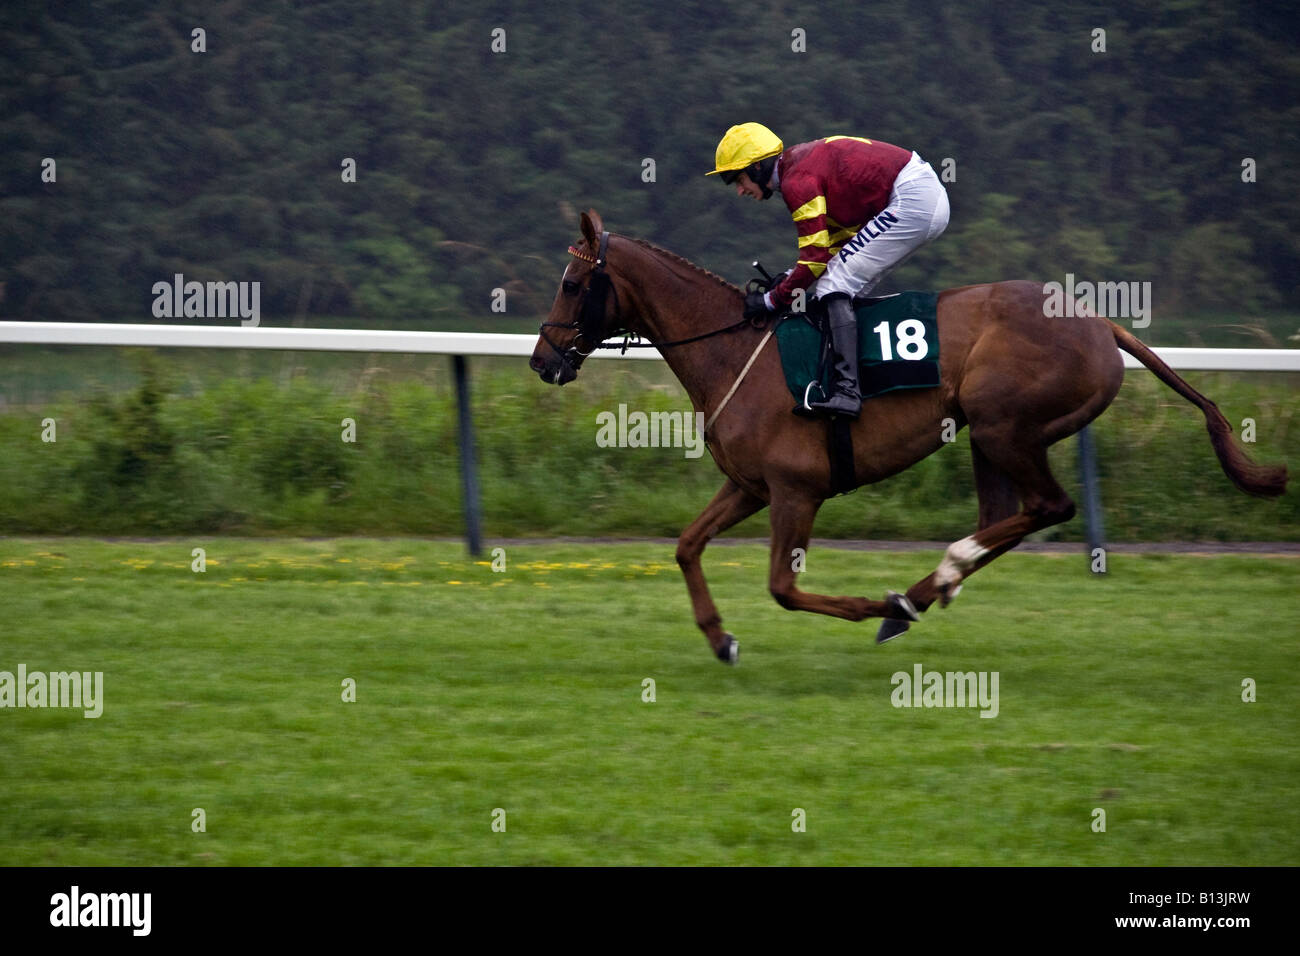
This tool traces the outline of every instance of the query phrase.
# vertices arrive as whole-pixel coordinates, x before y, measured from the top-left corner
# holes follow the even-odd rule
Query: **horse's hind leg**
[[[901,595],[886,601],[874,601],[861,597],[820,595],[799,590],[796,586],[796,549],[802,549],[805,555],[816,513],[822,501],[791,489],[774,490],[771,503],[772,532],[769,580],[769,590],[779,605],[788,610],[809,611],[856,621],[869,617],[915,617],[910,608],[901,603]]]
[[[983,530],[1015,515],[1020,510],[1015,483],[985,455],[978,444],[971,442],[972,462],[979,505],[979,530]],[[877,643],[883,643],[907,631],[911,625],[906,620],[885,620],[877,632]],[[967,571],[966,577],[1001,554],[1015,547],[1020,538],[983,557],[978,565]],[[910,600],[913,593],[929,593],[918,588],[928,582],[933,589],[935,575],[931,574],[908,593]],[[916,605],[916,610],[923,611],[930,605]]]
[[[685,578],[692,604],[696,622],[705,635],[715,656],[727,663],[734,663],[737,655],[736,639],[722,630],[720,616],[708,590],[699,559],[708,541],[722,532],[758,511],[764,506],[763,500],[745,491],[728,478],[706,508],[679,537],[676,558]]]
[[[1005,496],[1000,503],[991,498],[988,511],[981,500],[981,530],[951,545],[936,570],[908,590],[907,595],[918,611],[924,611],[937,600],[946,605],[956,594],[965,578],[1015,546],[1028,534],[1069,520],[1075,513],[1075,504],[1051,475],[1046,446],[1016,447],[1011,440],[1000,442],[972,436],[972,443],[979,442],[988,464],[1002,473],[1014,486],[1022,502],[1022,511],[983,527],[984,520],[994,518],[999,507],[1006,508]]]
[[[971,442],[973,472],[979,507],[979,521],[978,528],[982,530],[1016,514],[1020,507],[1015,485],[1011,478],[988,458],[977,443]]]
[[[1015,482],[985,455],[978,444],[972,443],[972,461],[979,506],[979,519],[978,530],[983,530],[1016,515],[1021,508]],[[999,556],[1017,546],[1023,538],[1017,538],[985,554],[976,566],[964,573],[966,578]]]

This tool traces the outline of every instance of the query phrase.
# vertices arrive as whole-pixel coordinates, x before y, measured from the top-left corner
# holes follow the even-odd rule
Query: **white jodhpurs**
[[[912,158],[896,177],[887,206],[869,222],[831,258],[824,273],[809,289],[810,296],[819,298],[831,293],[854,295],[866,294],[892,269],[901,263],[919,248],[943,233],[949,221],[949,203],[946,191],[930,165],[913,152]]]

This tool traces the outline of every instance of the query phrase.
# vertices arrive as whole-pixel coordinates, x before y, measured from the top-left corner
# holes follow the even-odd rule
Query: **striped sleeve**
[[[805,289],[823,274],[831,257],[832,238],[829,231],[825,193],[818,181],[811,177],[802,177],[781,183],[782,194],[790,208],[798,236],[798,257],[795,267],[784,280],[771,290],[771,298],[774,304],[787,307],[793,300],[796,290]]]

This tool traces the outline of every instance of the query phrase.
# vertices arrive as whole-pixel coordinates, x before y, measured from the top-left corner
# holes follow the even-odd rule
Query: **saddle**
[[[936,318],[937,293],[910,291],[890,295],[854,297],[853,304],[858,323],[859,387],[863,401],[898,389],[931,388],[940,385],[939,342]],[[805,411],[818,391],[823,398],[827,396],[833,358],[824,303],[813,300],[805,313],[788,313],[779,319],[775,332],[787,385],[797,404],[794,411]],[[839,494],[856,487],[850,422],[839,416],[826,420],[833,492]]]
[[[853,303],[858,322],[859,364],[859,387],[864,400],[898,389],[936,387],[940,384],[938,331],[935,316],[936,293],[909,291],[886,296],[854,297]],[[825,305],[815,300],[804,313],[785,313],[775,330],[787,384],[793,397],[805,408],[814,389],[826,396],[830,370],[830,343],[826,328]]]
[[[911,291],[884,295],[853,296],[852,303],[858,323],[859,363],[859,388],[863,401],[896,389],[937,387],[940,383],[938,333],[936,319],[937,293]],[[798,402],[795,411],[807,410],[813,389],[827,397],[832,356],[826,305],[815,298],[802,313],[786,312],[778,317],[774,331],[788,388]],[[857,487],[850,422],[839,415],[826,420],[832,494],[841,494]],[[763,278],[750,280],[746,290],[768,291],[777,281],[756,260],[753,265]]]

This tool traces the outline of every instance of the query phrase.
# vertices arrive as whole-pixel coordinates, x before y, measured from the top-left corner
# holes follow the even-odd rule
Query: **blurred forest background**
[[[1300,208],[1295,159],[1300,153],[1300,70],[1293,10],[1269,2],[985,3],[908,2],[849,5],[678,0],[636,5],[580,0],[548,7],[523,2],[451,3],[237,0],[216,4],[104,2],[83,5],[21,2],[4,5],[0,137],[6,167],[0,206],[0,311],[7,318],[151,321],[152,284],[162,279],[260,280],[267,321],[310,314],[436,327],[520,327],[548,309],[581,208],[598,207],[612,231],[647,238],[743,284],[755,255],[782,269],[793,259],[793,228],[779,199],[753,206],[706,177],[718,137],[734,122],[764,121],[790,144],[836,133],[866,135],[915,149],[934,166],[955,161],[950,230],[896,275],[895,287],[938,287],[1009,278],[1152,281],[1157,316],[1148,338],[1162,342],[1162,318],[1231,312],[1241,319],[1300,309]],[[490,312],[492,289],[508,290],[506,316]],[[58,183],[40,182],[42,158],[57,159]],[[357,182],[341,182],[343,158],[357,160]],[[193,28],[205,29],[207,53],[191,52]],[[1257,182],[1242,182],[1244,158],[1256,160]],[[807,53],[792,52],[794,29],[805,30]],[[1105,53],[1092,52],[1094,28],[1105,29]],[[643,159],[654,159],[656,182],[642,181]],[[491,51],[495,28],[504,29],[505,53]]]
[[[735,122],[763,121],[791,144],[833,134],[865,135],[915,149],[938,170],[952,169],[950,229],[895,273],[884,291],[1014,278],[1152,282],[1153,324],[1138,334],[1155,345],[1295,346],[1300,338],[1299,62],[1295,11],[1274,2],[984,3],[907,2],[851,5],[673,0],[643,5],[577,0],[562,4],[226,0],[220,4],[8,0],[0,10],[0,319],[151,322],[155,281],[261,281],[262,325],[533,332],[552,301],[581,209],[597,207],[611,231],[649,239],[743,285],[757,256],[774,272],[794,260],[794,228],[780,199],[755,205],[708,177],[718,139]],[[461,525],[452,388],[447,357],[0,345],[0,533],[456,533]],[[682,409],[686,397],[661,363],[593,362],[569,389],[545,388],[520,360],[472,361],[487,534],[676,534],[721,481],[710,458],[687,462],[674,450],[596,448],[595,414],[613,408]],[[1109,532],[1115,538],[1300,538],[1300,507],[1294,494],[1270,505],[1246,500],[1222,477],[1195,410],[1140,371],[1096,427]],[[953,449],[823,511],[818,534],[946,539],[968,534],[976,509],[964,434]],[[1300,460],[1295,374],[1189,374],[1235,421],[1255,420],[1261,460]],[[1072,488],[1074,443],[1052,450],[1062,478]],[[341,418],[357,420],[357,442],[340,442]],[[46,417],[58,422],[58,444],[40,440]],[[41,181],[44,158],[57,161],[57,182]],[[507,290],[506,313],[491,311],[495,288]],[[356,160],[356,182],[343,182],[343,159]],[[206,53],[192,51],[194,29],[203,28]],[[1079,520],[1050,534],[1079,537]]]

